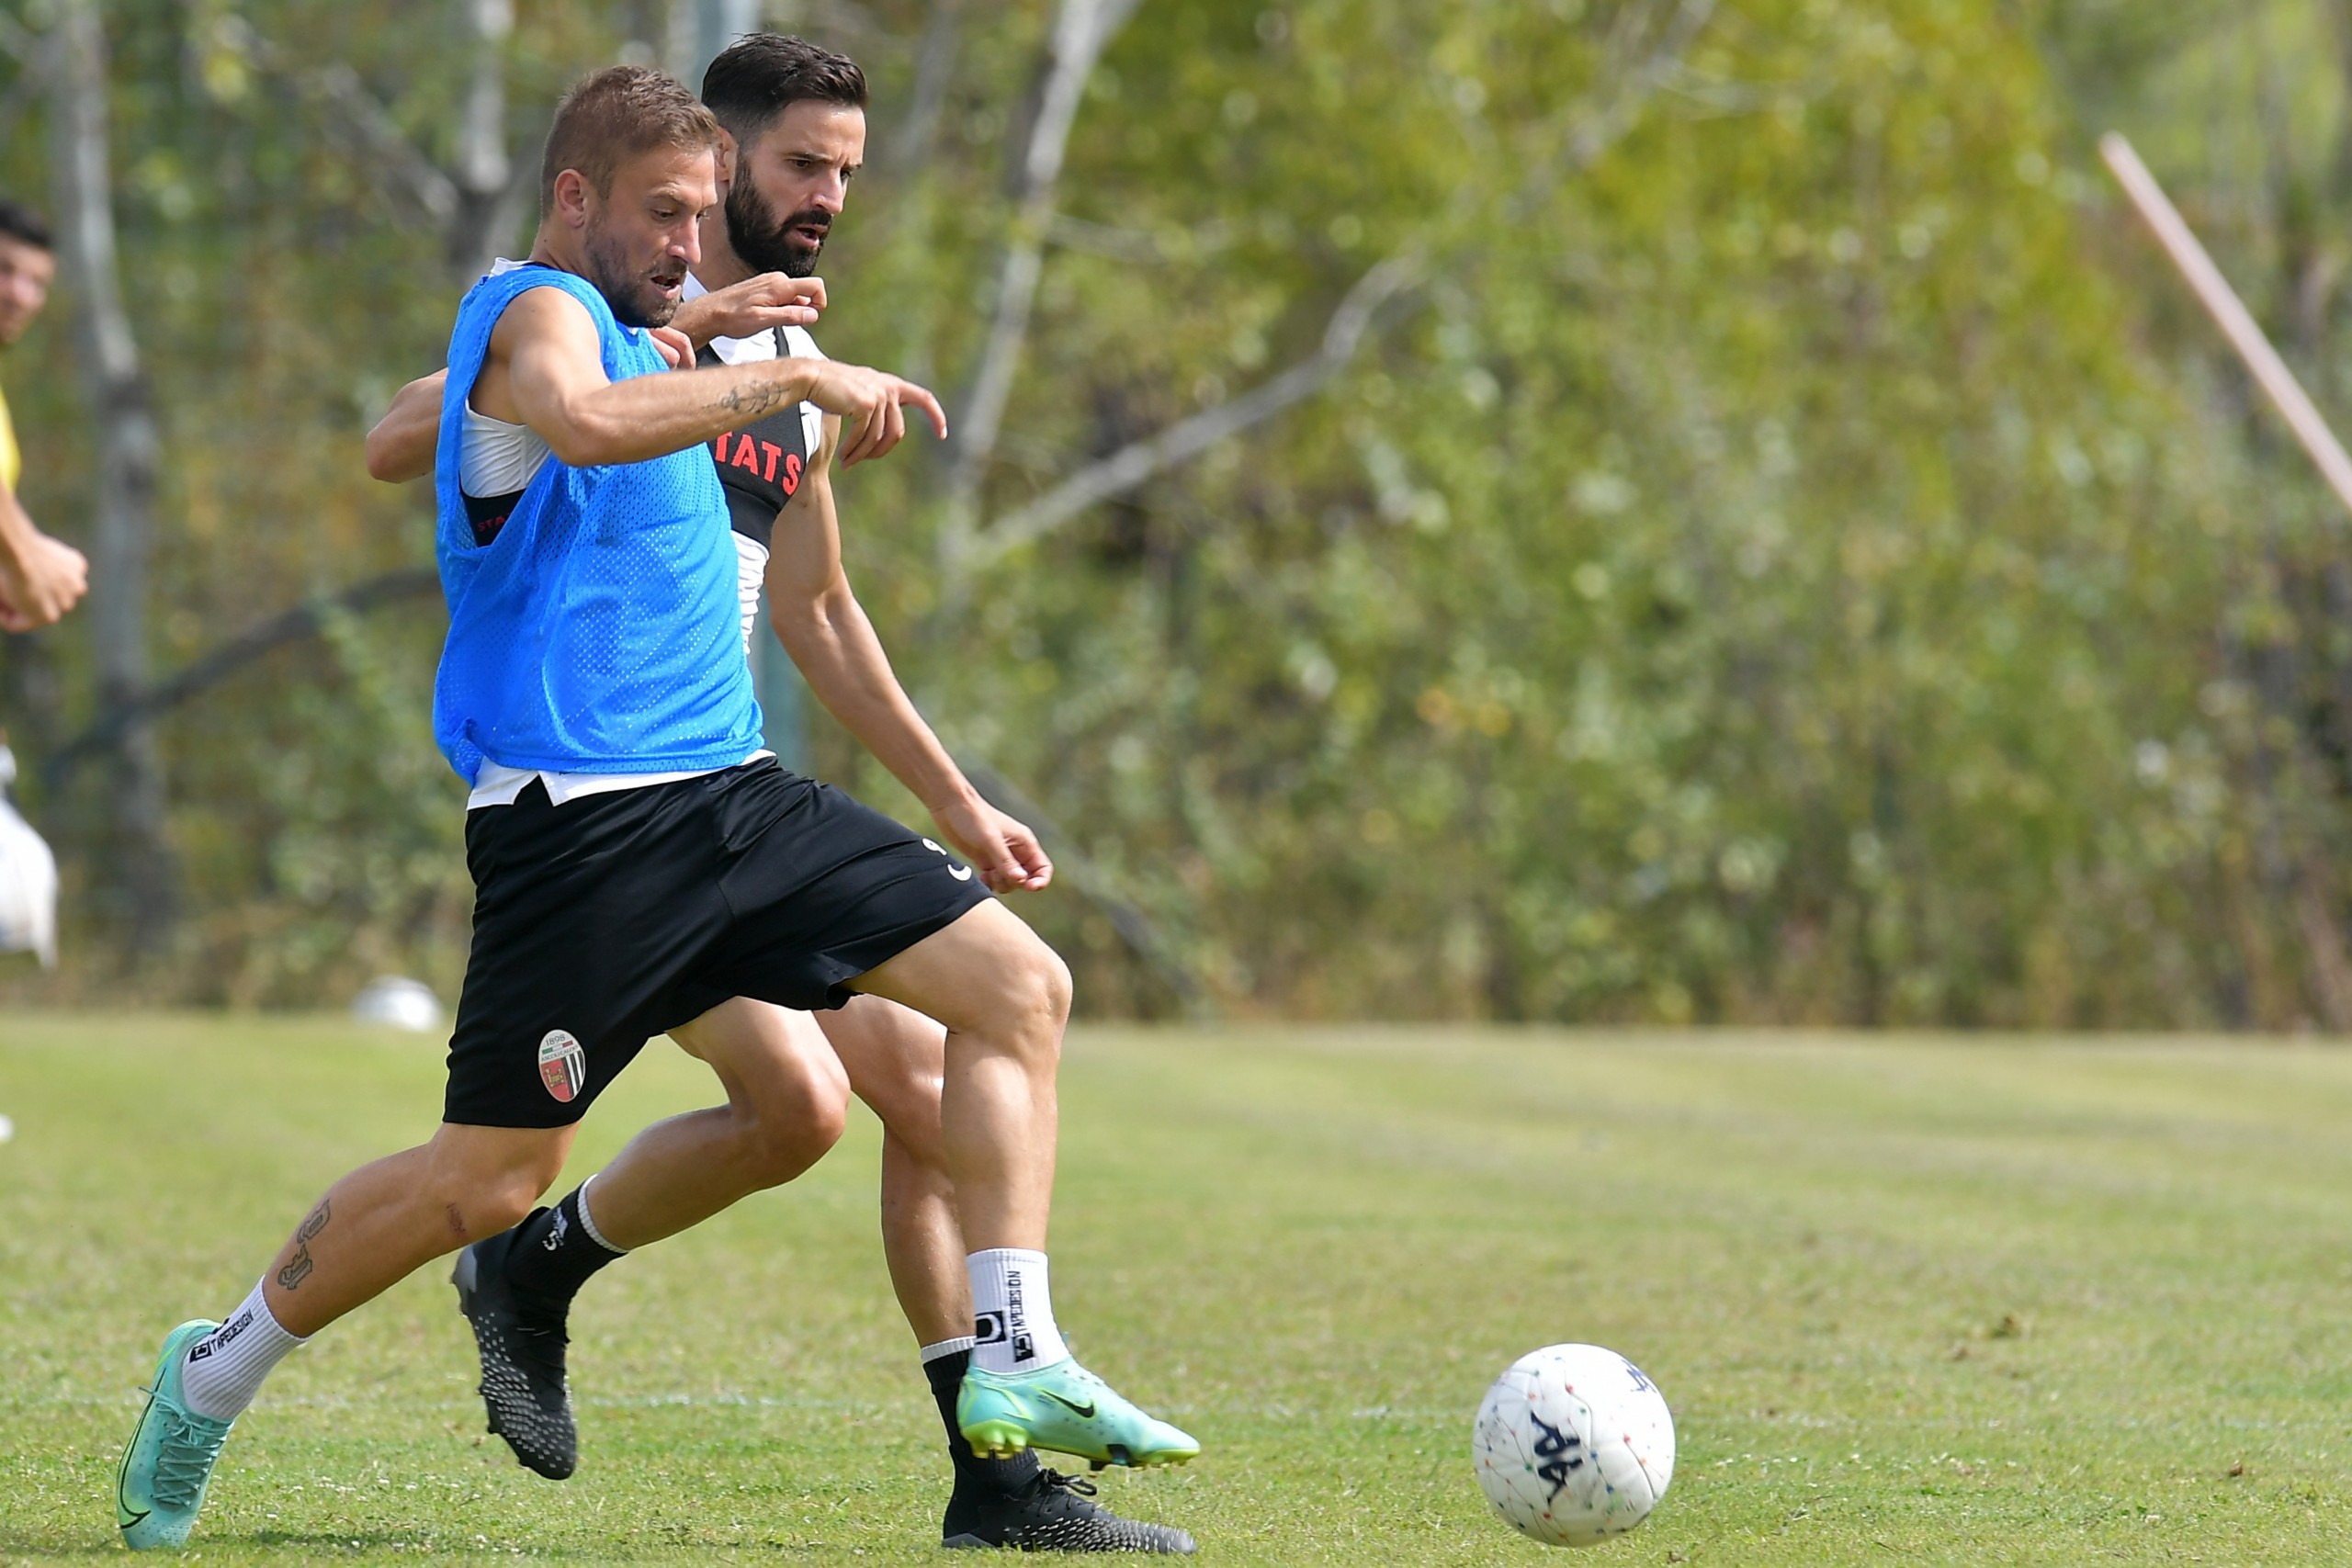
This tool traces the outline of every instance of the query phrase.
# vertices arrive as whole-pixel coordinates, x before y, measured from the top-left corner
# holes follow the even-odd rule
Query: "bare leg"
[[[1029,1448],[1050,1448],[1104,1463],[1148,1465],[1186,1461],[1200,1451],[1191,1436],[1136,1406],[1070,1357],[1052,1311],[1046,1244],[1058,1124],[1055,1078],[1070,997],[1069,972],[1048,947],[1002,905],[989,901],[858,978],[857,987],[936,1019],[946,1028],[941,1109],[942,1142],[965,1243],[974,1312],[973,1347],[949,1416],[946,1388],[934,1386],[950,1424],[978,1456],[1011,1456]]]
[[[996,1248],[1044,1249],[1050,1211],[1057,1127],[1055,1077],[1071,992],[1068,972],[1057,956],[1013,913],[991,900],[860,977],[855,987],[938,1020],[947,1029],[941,1110],[943,1143],[966,1244],[975,1250]]]
[[[729,1094],[728,1105],[668,1118],[642,1131],[594,1179],[594,1212],[597,1230],[624,1250],[643,1246],[689,1228],[750,1194],[796,1179],[833,1145],[842,1132],[850,1083],[831,1048],[808,1016],[736,998],[672,1032],[672,1039],[712,1067]]]
[[[363,1166],[337,1182],[302,1221],[269,1269],[264,1292],[272,1314],[289,1334],[307,1337],[433,1259],[516,1224],[560,1172],[576,1129],[514,1129],[444,1123],[430,1143]]]
[[[965,1259],[967,1249],[956,1217],[952,1186],[942,1166],[924,1164],[886,1128],[881,1173],[881,1220],[886,1258],[896,1296],[919,1345],[928,1346],[970,1335],[974,1314]]]
[[[940,1100],[946,1032],[938,1022],[876,997],[858,997],[839,1011],[815,1015],[849,1076],[851,1086],[884,1123],[880,1208],[884,1249],[897,1298],[920,1346],[968,1336],[973,1317],[962,1237],[941,1134]]]

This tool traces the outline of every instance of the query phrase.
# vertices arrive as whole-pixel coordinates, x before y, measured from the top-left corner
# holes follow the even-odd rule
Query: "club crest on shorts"
[[[566,1030],[550,1030],[539,1043],[537,1060],[543,1085],[558,1102],[570,1103],[586,1084],[586,1066],[583,1048],[575,1037]]]

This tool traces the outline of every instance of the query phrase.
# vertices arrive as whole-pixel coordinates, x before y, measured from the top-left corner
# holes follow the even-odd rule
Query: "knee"
[[[519,1224],[532,1213],[550,1182],[518,1177],[511,1180],[480,1189],[467,1198],[453,1198],[445,1204],[445,1212],[450,1215],[452,1235],[459,1239],[476,1239],[497,1235]]]
[[[503,1233],[526,1218],[561,1172],[562,1157],[559,1151],[550,1156],[526,1156],[498,1162],[438,1162],[427,1195],[446,1221],[454,1245]]]
[[[845,1128],[845,1114],[837,1110],[816,1110],[784,1122],[763,1118],[749,1130],[745,1151],[748,1179],[758,1189],[773,1188],[790,1182],[809,1168],[838,1142]]]
[[[764,1105],[737,1107],[741,1153],[747,1179],[759,1189],[779,1186],[797,1179],[834,1146],[846,1131],[848,1084],[838,1073],[810,1072],[793,1093],[771,1096]]]
[[[1046,1003],[1058,1039],[1059,1032],[1069,1023],[1074,1000],[1074,981],[1068,965],[1058,953],[1048,948],[1046,953],[1048,973],[1046,978]]]
[[[1055,951],[1040,941],[1015,978],[1012,1006],[1025,1025],[1048,1036],[1053,1052],[1057,1055],[1060,1038],[1069,1018],[1073,996],[1073,982],[1068,965]]]
[[[1041,941],[1035,941],[999,971],[999,985],[990,1000],[1001,1027],[991,1032],[1000,1049],[1007,1049],[1032,1071],[1052,1072],[1058,1063],[1061,1042],[1071,1007],[1072,986],[1069,970],[1063,960]]]

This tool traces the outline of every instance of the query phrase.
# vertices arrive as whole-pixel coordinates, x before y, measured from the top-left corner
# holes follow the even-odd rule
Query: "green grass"
[[[1469,1417],[1487,1382],[1520,1351],[1559,1339],[1592,1339],[1634,1355],[1675,1405],[1682,1451],[1672,1490],[1648,1528],[1579,1561],[1745,1564],[2338,1562],[2352,1560],[2352,1055],[2292,1045],[1360,1031],[1090,1031],[1070,1043],[1056,1249],[1058,1311],[1092,1366],[1204,1438],[1205,1456],[1187,1471],[1104,1479],[1116,1506],[1193,1529],[1210,1562],[1447,1564],[1541,1560],[1487,1514],[1467,1460]],[[196,1546],[207,1562],[528,1554],[573,1561],[898,1561],[933,1556],[945,1459],[907,1333],[889,1303],[872,1220],[877,1139],[867,1121],[811,1176],[606,1272],[574,1318],[584,1468],[568,1485],[537,1482],[481,1435],[468,1337],[437,1272],[418,1276],[292,1359],[232,1441]],[[0,1155],[0,1560],[114,1552],[110,1472],[158,1339],[174,1322],[231,1306],[326,1179],[428,1131],[439,1106],[438,1044],[316,1021],[17,1016],[0,1021],[0,1105],[20,1126]],[[704,1069],[659,1044],[598,1105],[571,1176],[591,1169],[642,1122],[709,1097]]]

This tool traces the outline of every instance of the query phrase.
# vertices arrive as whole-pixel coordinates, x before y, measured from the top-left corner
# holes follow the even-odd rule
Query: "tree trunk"
[[[928,160],[933,140],[953,82],[963,0],[934,0],[918,51],[918,64],[909,109],[890,141],[885,161],[894,174],[904,175],[920,168]]]
[[[759,0],[685,0],[691,10],[691,30],[673,27],[674,31],[686,31],[687,51],[675,61],[675,73],[687,86],[699,96],[702,77],[711,61],[740,38],[761,28],[763,8]]]
[[[91,538],[91,611],[100,705],[108,707],[144,689],[147,680],[147,582],[160,453],[158,428],[122,298],[109,197],[108,94],[105,37],[96,0],[66,0],[57,10],[59,64],[52,97],[54,200],[62,222],[62,270],[79,299],[80,361],[97,439],[97,487]],[[98,911],[120,936],[125,968],[167,943],[177,911],[177,876],[165,840],[165,785],[153,727],[141,724],[128,729],[107,779],[96,867]]]
[[[1014,210],[999,271],[990,329],[968,389],[957,403],[944,518],[939,546],[944,581],[942,601],[952,609],[966,592],[979,519],[979,500],[1026,338],[1043,266],[1046,241],[1067,148],[1087,82],[1102,50],[1132,14],[1140,0],[1063,0],[1048,44],[1048,66],[1038,84],[1011,178]]]
[[[465,287],[487,272],[516,222],[514,167],[509,150],[506,122],[505,50],[514,24],[512,0],[463,0],[465,39],[471,57],[471,73],[460,119],[453,171],[458,201],[448,230],[447,254],[453,276]]]

